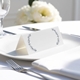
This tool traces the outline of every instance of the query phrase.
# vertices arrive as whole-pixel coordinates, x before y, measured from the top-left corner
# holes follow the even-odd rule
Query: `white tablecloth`
[[[17,34],[28,33],[33,32],[28,30],[22,28],[22,26],[32,27],[41,29],[42,30],[46,29],[51,27],[51,28],[55,26],[58,26],[60,31],[63,33],[71,34],[80,35],[80,21],[65,21],[61,22],[57,22],[43,23],[30,24],[24,25],[20,25],[9,27],[3,29],[9,31],[10,31]]]
[[[10,69],[8,65],[6,64],[6,60],[11,59],[11,58],[0,55],[0,80],[40,80],[40,79],[27,74],[19,73],[14,71]],[[69,32],[69,34],[74,34],[75,32],[76,35],[80,35],[80,30],[79,32],[80,28],[80,21],[66,21],[62,22],[56,23],[51,23],[49,24],[45,23],[41,24],[38,26],[35,24],[31,24],[25,25],[31,27],[36,27],[42,29],[46,29],[44,28],[46,25],[46,28],[50,28],[50,24],[52,26],[59,26],[61,32],[64,33],[65,31],[65,33]],[[29,32],[31,31],[23,30],[22,25],[18,26],[14,26],[6,28],[3,29],[9,31],[16,33],[16,34],[20,34]],[[13,59],[13,60],[22,66],[27,67],[31,67],[31,65],[32,61],[23,60]],[[56,79],[57,80],[73,80],[73,79],[63,76],[55,74],[50,74],[51,78],[52,76],[54,80]],[[45,73],[43,72],[38,70],[37,70],[40,74],[40,71],[41,73]],[[44,26],[41,25],[45,24],[44,25]],[[37,69],[33,69],[35,70]]]

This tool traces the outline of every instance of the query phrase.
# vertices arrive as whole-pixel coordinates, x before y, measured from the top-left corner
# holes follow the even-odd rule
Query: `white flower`
[[[27,6],[23,6],[20,10],[19,8],[16,19],[16,23],[18,24],[22,24],[31,23],[32,17],[31,19],[30,12],[30,6],[28,4]]]
[[[52,4],[42,1],[34,1],[32,4],[32,6],[27,5],[22,7],[23,8],[19,9],[17,14],[16,21],[17,24],[21,24],[34,23],[47,22],[61,21],[62,19],[60,15],[59,16],[59,12]]]
[[[34,1],[32,5],[31,11],[32,15],[33,21],[38,22],[46,22],[57,21],[61,21],[62,20],[57,9],[51,4],[50,3],[46,4],[48,3],[41,1]]]

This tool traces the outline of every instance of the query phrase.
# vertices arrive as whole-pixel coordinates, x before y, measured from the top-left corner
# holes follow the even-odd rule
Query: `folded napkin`
[[[56,73],[69,77],[76,79],[79,79],[80,80],[80,46],[75,48],[74,48],[70,50],[64,52],[58,53],[48,57],[40,59],[41,60],[37,60],[32,63],[33,66],[40,69],[46,71],[44,70],[51,72],[52,73]]]

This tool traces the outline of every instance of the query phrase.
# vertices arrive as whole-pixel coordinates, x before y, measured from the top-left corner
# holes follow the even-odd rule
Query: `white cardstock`
[[[41,51],[54,47],[58,46],[59,45],[63,44],[62,37],[62,36],[58,28],[59,27],[52,27],[54,28],[44,29],[46,30],[36,31],[34,32],[29,34],[25,34],[21,35],[21,36],[17,45],[16,51],[21,54],[30,54]]]

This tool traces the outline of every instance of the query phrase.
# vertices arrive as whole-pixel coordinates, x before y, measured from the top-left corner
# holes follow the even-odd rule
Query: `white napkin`
[[[64,75],[75,79],[79,79],[80,80],[80,46],[78,47],[77,47],[73,49],[63,52],[55,54],[51,56],[38,60],[35,61],[31,64],[34,66],[40,69],[45,70],[46,70],[52,73],[56,73]]]

